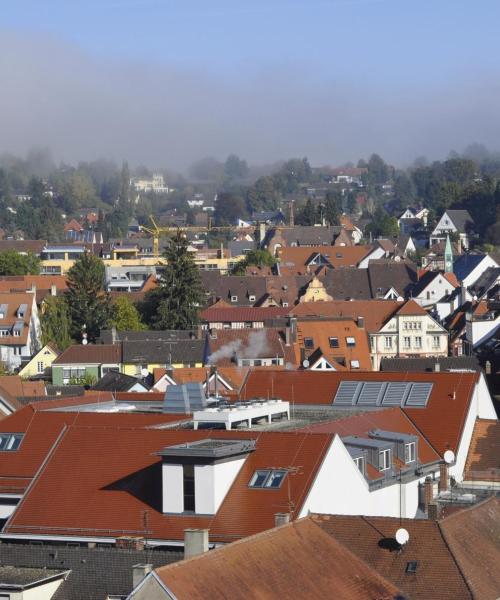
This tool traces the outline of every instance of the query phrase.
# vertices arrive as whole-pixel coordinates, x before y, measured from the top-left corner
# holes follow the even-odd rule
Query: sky
[[[500,1],[494,0],[235,0],[19,0],[2,3],[0,18],[0,151],[23,153],[33,146],[50,147],[55,158],[72,162],[104,157],[157,167],[183,168],[205,155],[222,159],[234,152],[255,165],[286,158],[308,156],[313,165],[338,164],[377,152],[394,164],[403,165],[422,155],[438,159],[475,141],[499,150],[500,130]]]

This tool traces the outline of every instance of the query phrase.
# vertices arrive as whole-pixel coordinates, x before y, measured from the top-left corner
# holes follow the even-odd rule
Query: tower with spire
[[[445,247],[444,258],[444,271],[449,273],[453,272],[453,254],[452,247],[450,239],[449,234],[447,234]]]

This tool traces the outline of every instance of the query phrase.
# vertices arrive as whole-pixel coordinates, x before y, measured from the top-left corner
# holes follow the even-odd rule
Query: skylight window
[[[1,433],[0,436],[0,451],[16,451],[19,447],[23,438],[23,434]]]
[[[356,341],[354,337],[352,337],[348,336],[347,338],[346,336],[346,345],[349,347],[355,347],[356,345]]]
[[[280,487],[286,475],[286,470],[257,470],[254,474],[251,480],[250,479],[249,487],[257,488],[261,488],[276,489]]]
[[[313,349],[314,347],[314,342],[313,338],[309,337],[305,337],[304,340],[304,347],[307,349]]]
[[[338,348],[339,346],[339,342],[338,337],[329,337],[329,346],[332,348]]]

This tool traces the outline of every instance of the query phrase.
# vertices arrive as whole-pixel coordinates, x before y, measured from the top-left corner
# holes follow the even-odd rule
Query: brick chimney
[[[439,482],[438,487],[440,493],[443,492],[447,491],[449,486],[448,483],[448,465],[445,463],[441,463],[440,466],[440,478]]]
[[[424,504],[425,510],[427,513],[429,505],[432,501],[434,496],[433,489],[433,481],[431,477],[427,476],[424,482]]]
[[[146,575],[151,572],[153,568],[153,564],[137,564],[132,566],[132,575],[133,589],[135,589],[139,583],[143,580]]]
[[[208,551],[208,546],[209,540],[208,529],[184,529],[184,559],[187,559],[197,555],[202,554]]]
[[[428,507],[428,519],[436,521],[439,520],[440,516],[441,508],[439,503],[435,501],[431,501]]]
[[[145,546],[145,541],[143,537],[125,536],[121,536],[116,539],[116,548],[140,551],[144,550]]]

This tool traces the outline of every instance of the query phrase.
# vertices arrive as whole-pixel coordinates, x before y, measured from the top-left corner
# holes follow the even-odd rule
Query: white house
[[[430,236],[430,246],[445,240],[447,235],[456,234],[458,235],[462,245],[465,249],[469,249],[469,230],[473,227],[474,223],[470,214],[467,210],[453,210],[449,209],[444,212]]]
[[[0,294],[0,361],[11,371],[20,367],[22,360],[30,359],[41,348],[41,328],[35,294],[31,292],[23,293],[6,293]]]

